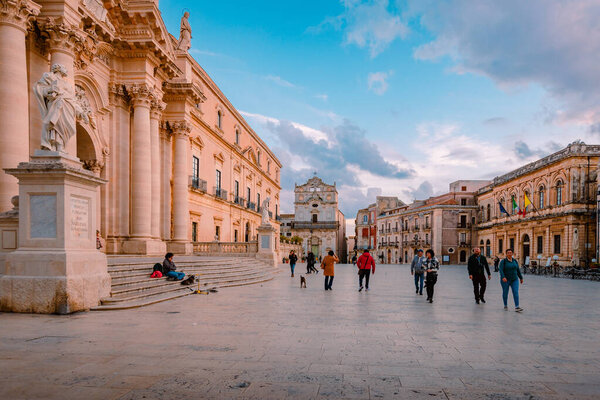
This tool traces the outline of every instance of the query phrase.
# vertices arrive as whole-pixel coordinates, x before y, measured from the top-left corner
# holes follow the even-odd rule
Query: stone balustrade
[[[243,254],[253,255],[259,251],[256,240],[251,242],[193,242],[193,252],[201,254],[228,254],[245,255]]]

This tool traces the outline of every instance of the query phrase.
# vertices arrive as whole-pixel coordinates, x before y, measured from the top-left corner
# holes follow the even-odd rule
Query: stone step
[[[174,299],[185,296],[194,294],[192,290],[196,288],[187,289],[190,287],[186,287],[187,291],[182,290],[177,292],[169,292],[129,301],[125,301],[112,304],[104,304],[90,309],[93,311],[100,311],[119,310],[136,308]],[[273,273],[267,277],[241,283],[234,282],[229,284],[225,284],[220,286],[212,285],[207,287],[218,287],[222,288],[263,283],[273,279]]]
[[[150,299],[156,297],[163,297],[164,294],[167,298],[169,293],[177,297],[177,293],[186,290],[190,292],[198,288],[197,284],[189,286],[181,286],[180,281],[174,282],[169,280],[166,285],[134,293],[125,293],[100,300],[102,305],[113,305],[121,303],[125,303],[141,301],[146,298]],[[267,281],[273,278],[273,274],[269,273],[265,273],[257,276],[249,277],[232,278],[221,280],[201,281],[201,288],[223,287],[238,286]]]
[[[168,285],[172,283],[179,283],[180,281],[175,282],[166,280],[166,278],[158,278],[154,279],[150,278],[145,280],[123,285],[114,286],[114,284],[111,289],[111,296],[116,297],[121,294],[126,293],[147,290],[162,286]],[[248,271],[225,274],[201,275],[199,279],[202,286],[204,282],[219,281],[225,281],[232,278],[237,279],[252,277],[265,274],[265,270],[251,270],[253,271]]]
[[[214,267],[236,265],[242,265],[250,262],[247,260],[225,260],[220,262],[212,261],[214,262],[198,261],[182,262],[176,263],[177,268],[180,269],[189,266],[199,266]],[[134,264],[124,264],[108,265],[108,271],[110,272],[129,271],[150,269],[151,271],[155,263],[136,263]]]
[[[215,269],[208,269],[195,267],[187,268],[183,272],[187,275],[197,275],[203,277],[224,275],[234,273],[245,273],[254,271],[264,267],[252,266],[241,268]],[[150,282],[155,280],[158,278],[150,278],[151,270],[147,271],[125,274],[111,274],[112,282],[112,286],[115,287],[138,283],[141,282]],[[162,277],[157,279],[163,279]]]

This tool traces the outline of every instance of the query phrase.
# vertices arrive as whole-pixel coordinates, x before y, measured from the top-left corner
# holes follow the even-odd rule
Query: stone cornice
[[[58,51],[66,53],[74,57],[77,50],[82,48],[83,44],[81,43],[83,40],[81,32],[74,26],[68,25],[61,20],[50,17],[48,17],[42,21],[38,21],[38,25],[45,36],[46,43],[50,51]]]
[[[0,0],[0,25],[9,25],[26,32],[32,19],[40,13],[41,6],[32,1],[26,0]]]
[[[206,98],[200,86],[192,82],[181,82],[172,81],[163,83],[163,90],[165,94],[164,100],[168,102],[175,101],[183,101],[188,100],[194,105],[205,102]]]
[[[191,132],[191,124],[187,121],[183,120],[180,120],[176,121],[168,121],[168,129],[175,135],[181,137],[181,136],[185,137],[189,137]]]
[[[481,230],[490,229],[496,227],[517,224],[521,225],[525,223],[538,221],[574,215],[574,216],[581,215],[585,215],[594,216],[595,213],[593,204],[586,207],[564,210],[552,213],[548,213],[540,215],[533,215],[527,218],[520,218],[502,217],[503,221],[498,221],[499,217],[494,220],[483,222],[476,224],[476,229]]]

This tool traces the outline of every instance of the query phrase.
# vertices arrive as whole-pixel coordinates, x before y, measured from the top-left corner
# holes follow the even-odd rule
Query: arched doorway
[[[390,249],[388,249],[387,254],[387,263],[390,264],[391,264],[391,254],[392,254]]]
[[[408,258],[407,254],[408,254],[406,250],[404,253],[404,263],[408,263]]]
[[[467,254],[465,250],[461,250],[459,254],[459,262],[463,263],[466,262],[466,254]]]
[[[485,251],[485,256],[489,258],[491,257],[491,243],[489,239],[486,240]]]
[[[530,239],[529,237],[526,233],[524,236],[523,234],[522,247],[522,265],[526,265],[526,262],[528,265],[528,258],[530,255]]]
[[[250,225],[248,221],[246,224],[244,240],[246,241],[244,242],[249,242],[250,236]]]

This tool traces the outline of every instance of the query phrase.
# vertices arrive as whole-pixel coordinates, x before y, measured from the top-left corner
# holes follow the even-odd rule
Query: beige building
[[[405,203],[396,197],[390,196],[377,196],[375,203],[371,204],[366,208],[358,210],[355,222],[355,226],[356,246],[357,250],[372,249],[376,249],[377,237],[377,217],[385,210],[405,206]]]
[[[189,53],[189,24],[186,17],[182,18],[182,33],[179,39],[167,32],[156,0],[102,2],[98,0],[30,1],[4,1],[0,25],[0,76],[4,77],[0,90],[0,168],[14,168],[40,148],[42,121],[31,87],[54,64],[65,65],[76,92],[77,101],[89,117],[89,121],[77,121],[77,135],[70,140],[67,150],[109,183],[99,189],[98,225],[108,253],[161,254],[168,250],[180,253],[192,252],[192,242],[245,242],[255,240],[257,227],[261,224],[260,208],[266,198],[270,198],[269,209],[272,224],[278,228],[280,177],[281,163],[230,102],[217,85]],[[2,172],[0,176],[0,212],[12,209],[10,198],[18,193],[17,179]]]
[[[287,214],[281,222],[285,225],[283,229],[286,236],[300,236],[303,240],[304,255],[311,251],[318,257],[323,257],[332,249],[344,263],[347,257],[345,218],[343,213],[338,209],[338,194],[335,184],[331,185],[325,183],[319,178],[315,176],[302,185],[295,185],[295,211],[293,215]]]
[[[600,154],[600,146],[574,142],[562,150],[503,175],[495,178],[492,183],[480,189],[477,195],[480,212],[477,227],[477,243],[488,257],[498,255],[502,258],[507,248],[512,248],[520,263],[525,264],[532,260],[545,265],[552,259],[557,259],[560,264],[569,264],[586,265],[596,257],[596,223],[597,207],[596,203],[597,171]],[[513,198],[521,211],[524,209],[525,195],[533,204],[527,207],[524,217],[512,205]],[[500,212],[500,203],[510,215]]]
[[[389,263],[410,262],[418,249],[433,249],[437,257],[444,263],[461,264],[467,261],[474,235],[474,224],[478,208],[476,204],[475,196],[478,189],[490,181],[465,180],[453,182],[449,186],[449,193],[423,200],[417,200],[409,205],[383,210],[377,218],[378,231],[377,254],[380,262]]]

